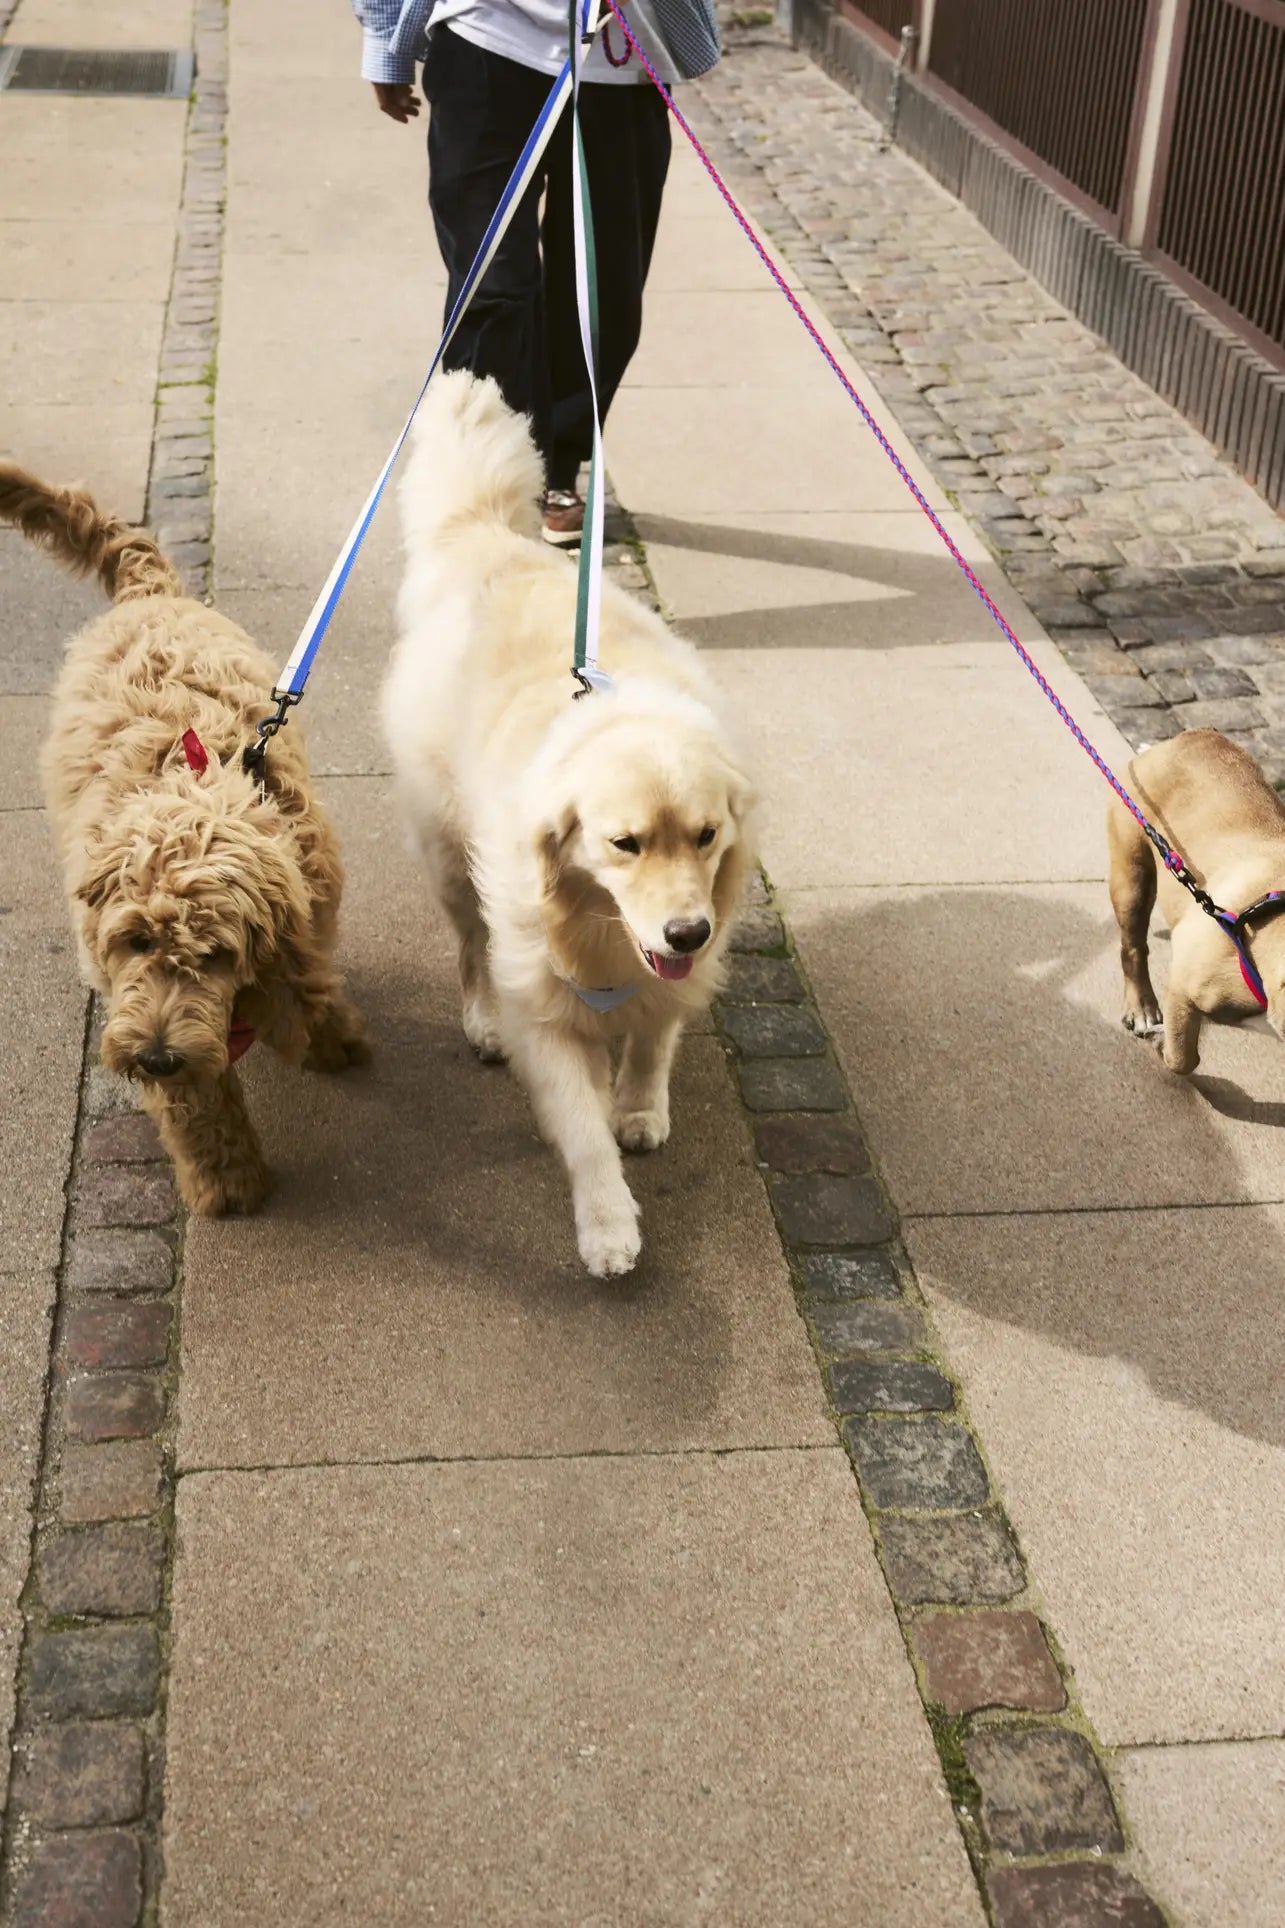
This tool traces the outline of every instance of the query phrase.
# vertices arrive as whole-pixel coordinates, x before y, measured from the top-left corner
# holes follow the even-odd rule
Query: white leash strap
[[[500,246],[515,211],[535,175],[567,97],[573,86],[572,65],[569,58],[555,81],[503,193],[446,326],[414,405],[328,576],[279,679],[275,693],[279,698],[297,701],[302,694],[317,651],[341,598],[354,562],[367,533],[389,477],[409,433],[429,383]]]

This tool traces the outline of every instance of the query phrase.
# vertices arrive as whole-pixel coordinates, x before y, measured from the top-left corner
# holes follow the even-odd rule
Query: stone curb
[[[1165,1928],[1166,1916],[1122,1862],[1127,1838],[1103,1762],[969,1420],[961,1391],[942,1352],[834,1050],[766,876],[754,873],[732,937],[724,992],[714,1007],[717,1029],[741,1090],[757,1158],[836,1428],[847,1449],[970,1860],[995,1928],[1042,1928],[1117,1921],[1125,1928]],[[622,545],[634,550],[647,601],[662,608],[641,540],[620,510]],[[760,1055],[785,1038],[784,1056]],[[823,1090],[806,1074],[824,1072]]]
[[[161,547],[183,575],[189,595],[209,601],[213,531],[213,419],[226,167],[224,144],[228,67],[225,0],[197,0],[194,24],[197,64],[196,86],[187,128],[184,178],[174,268],[161,345],[148,499],[148,521]]]
[[[98,1928],[133,1928],[156,1919],[159,1906],[170,1572],[174,1548],[174,1449],[181,1217],[169,1169],[150,1120],[132,1111],[130,1093],[99,1065],[96,1025],[88,1035],[63,1241],[32,1562],[23,1595],[24,1635],[18,1675],[12,1770],[0,1873],[0,1916],[8,1928],[91,1922]],[[224,179],[227,50],[224,0],[196,0],[197,85],[187,124],[184,180],[173,275],[163,334],[148,496],[148,521],[195,596],[208,596],[212,497],[212,397]]]
[[[1055,1642],[1044,1623],[1013,1531],[991,1482],[957,1382],[945,1362],[828,1038],[765,882],[759,878],[736,942],[739,956],[775,957],[789,969],[773,980],[816,1041],[842,1101],[814,1109],[792,1080],[800,1058],[757,1056],[762,1041],[802,1035],[773,1026],[785,1004],[737,989],[754,978],[733,968],[717,1013],[725,1048],[743,1082],[747,1067],[774,1068],[779,1102],[769,1109],[747,1096],[757,1156],[835,1422],[849,1453],[967,1848],[996,1923],[1008,1928],[1057,1920],[1121,1919],[1133,1928],[1162,1928],[1165,1916],[1119,1861],[1126,1839],[1104,1767]]]
[[[7,1928],[87,1920],[131,1928],[153,1910],[158,1886],[165,1704],[163,1669],[169,1643],[168,1572],[173,1550],[173,1400],[177,1371],[178,1206],[168,1165],[150,1120],[123,1110],[130,1094],[89,1069],[97,1053],[97,1025],[90,1029],[68,1201],[32,1562],[23,1596],[24,1636],[19,1675],[7,1830],[1,1891]]]

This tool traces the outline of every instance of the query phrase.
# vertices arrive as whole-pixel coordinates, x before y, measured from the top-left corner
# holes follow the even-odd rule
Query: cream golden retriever
[[[751,860],[751,787],[693,647],[670,634],[660,618],[610,583],[603,590],[601,660],[613,686],[575,699],[571,663],[577,587],[576,565],[540,541],[541,465],[524,421],[508,410],[495,384],[459,372],[435,380],[420,415],[400,498],[406,559],[397,641],[384,693],[384,719],[406,820],[458,938],[465,1035],[483,1059],[508,1058],[528,1088],[542,1132],[563,1157],[571,1180],[579,1254],[596,1277],[627,1273],[641,1250],[637,1206],[623,1174],[619,1149],[656,1150],[669,1136],[669,1071],[682,1027],[716,992],[729,927]]]

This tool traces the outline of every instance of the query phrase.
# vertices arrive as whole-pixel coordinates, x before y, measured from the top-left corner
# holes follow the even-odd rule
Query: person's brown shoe
[[[564,547],[578,546],[581,542],[586,504],[576,492],[550,489],[545,494],[543,536],[545,541],[555,546]]]

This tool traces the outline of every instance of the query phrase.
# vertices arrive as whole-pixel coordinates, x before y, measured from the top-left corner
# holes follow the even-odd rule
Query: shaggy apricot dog
[[[144,1108],[156,1119],[186,1203],[199,1214],[254,1211],[267,1195],[268,1173],[233,1064],[256,1035],[284,1058],[336,1072],[367,1057],[362,1025],[332,960],[343,875],[334,834],[312,794],[297,725],[275,738],[266,761],[266,791],[242,767],[258,721],[271,710],[272,666],[236,625],[183,594],[177,574],[146,533],[104,516],[83,491],[51,488],[11,464],[0,463],[0,516],[79,573],[97,573],[116,606],[74,638],[54,694],[52,730],[42,756],[42,775],[85,975],[107,1004],[101,1058],[108,1067],[140,1082]]]

